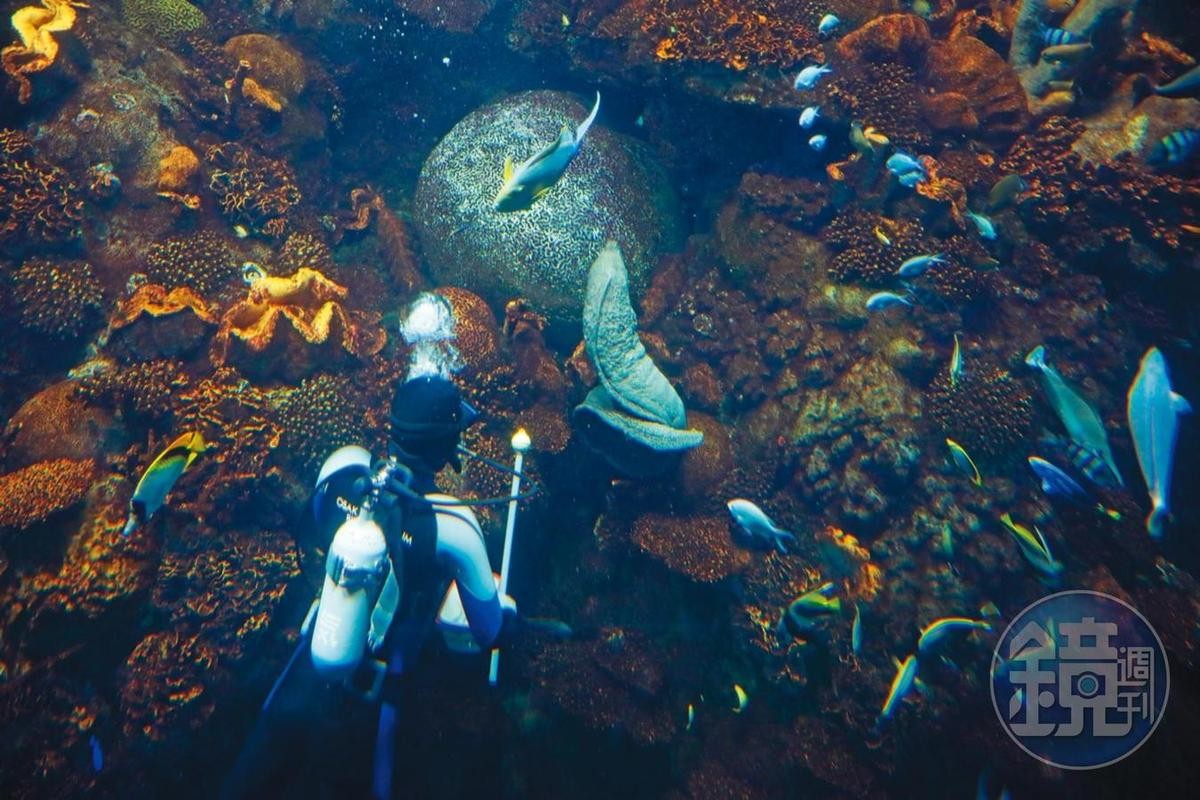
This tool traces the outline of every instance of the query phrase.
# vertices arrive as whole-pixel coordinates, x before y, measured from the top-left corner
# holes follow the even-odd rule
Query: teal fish
[[[995,240],[997,237],[997,231],[994,224],[990,218],[984,215],[969,211],[967,211],[966,215],[974,225],[980,237],[986,240]]]
[[[946,617],[934,621],[921,630],[918,645],[918,654],[925,655],[937,647],[948,634],[953,631],[971,631],[978,630],[989,632],[993,629],[991,624],[984,620],[977,620],[960,617]]]
[[[949,370],[949,381],[952,389],[957,387],[958,383],[962,376],[963,368],[962,352],[959,339],[959,335],[955,333],[953,338],[954,344],[950,361]]]
[[[1172,389],[1165,359],[1157,348],[1152,347],[1144,354],[1137,374],[1129,390],[1127,398],[1127,417],[1136,455],[1150,495],[1152,509],[1147,519],[1147,530],[1152,538],[1161,538],[1165,522],[1169,514],[1170,487],[1180,415],[1192,412],[1190,404]]]
[[[947,263],[944,252],[937,254],[927,254],[914,256],[904,261],[896,272],[898,276],[907,278],[918,276],[935,264],[943,264]]]
[[[878,727],[893,717],[898,706],[908,695],[916,684],[917,680],[917,659],[915,654],[911,654],[902,662],[894,658],[892,658],[897,670],[889,689],[876,723]]]
[[[1015,173],[1010,173],[996,182],[990,190],[987,200],[987,208],[989,212],[994,212],[1015,202],[1019,195],[1027,189],[1027,185],[1021,176]]]
[[[203,437],[197,432],[189,432],[179,436],[153,460],[143,473],[129,502],[129,516],[122,533],[127,537],[139,526],[145,524],[163,504],[177,480],[205,448]]]
[[[1154,93],[1164,97],[1173,98],[1195,97],[1200,96],[1200,66],[1196,66],[1167,83],[1152,88]]]
[[[945,442],[950,451],[953,462],[958,469],[970,477],[972,482],[977,486],[982,486],[982,477],[974,462],[962,446],[952,439],[946,437]]]
[[[854,605],[854,614],[851,631],[851,637],[852,653],[857,656],[861,654],[862,646],[862,625],[861,612],[857,602]]]
[[[569,125],[564,125],[556,141],[514,168],[511,156],[505,160],[502,185],[493,202],[493,210],[500,212],[510,212],[530,209],[534,202],[546,194],[560,179],[579,150],[585,136],[595,119],[600,105],[600,95],[597,91],[595,104],[586,118],[573,132]]]
[[[945,556],[952,559],[954,555],[953,538],[953,532],[952,527],[949,522],[944,522],[940,536],[940,549]]]
[[[1013,521],[1010,514],[1006,512],[1001,517],[1001,521],[1015,538],[1022,553],[1028,562],[1042,577],[1049,586],[1057,584],[1064,570],[1064,565],[1053,557],[1044,536],[1036,527],[1031,531],[1025,526]]]
[[[1041,373],[1044,388],[1051,405],[1073,441],[1100,456],[1119,485],[1124,486],[1123,481],[1112,454],[1104,424],[1096,410],[1073,388],[1068,384],[1059,372],[1045,361],[1045,347],[1040,345],[1026,356],[1025,363]]]
[[[792,601],[782,612],[778,629],[781,636],[785,634],[796,639],[802,639],[817,627],[818,617],[838,613],[841,607],[840,599],[828,597],[835,589],[833,582],[826,582],[819,587],[804,594]]]
[[[869,311],[877,311],[901,305],[906,306],[912,306],[912,302],[908,299],[893,292],[887,291],[881,291],[871,295],[866,302],[866,309]]]

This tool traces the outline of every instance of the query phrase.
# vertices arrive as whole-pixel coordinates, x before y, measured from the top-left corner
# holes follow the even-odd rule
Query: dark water
[[[256,741],[261,704],[298,644],[300,623],[322,584],[330,533],[313,526],[308,498],[327,453],[353,442],[385,455],[392,394],[426,352],[399,330],[421,292],[437,289],[454,314],[455,340],[432,348],[483,419],[462,436],[469,449],[508,465],[517,427],[532,435],[526,475],[542,491],[519,505],[510,589],[524,615],[566,621],[570,639],[526,630],[504,648],[498,687],[487,687],[487,657],[450,653],[437,631],[397,683],[396,797],[906,797],[1181,796],[1196,779],[1198,613],[1196,418],[1129,395],[1145,354],[1157,347],[1174,392],[1196,404],[1200,116],[1195,87],[1154,92],[1189,70],[1200,50],[1187,1],[765,0],[128,0],[79,6],[42,0],[0,5],[11,20],[0,97],[0,420],[0,792],[6,797],[211,797],[240,786],[244,796],[359,797],[370,792],[377,705],[314,676],[303,648],[269,738]],[[991,699],[993,648],[1029,603],[1066,589],[1105,592],[1134,607],[1158,634],[1171,685],[1160,725],[1130,757],[1077,772],[1039,763],[1006,733]],[[517,167],[585,119],[600,92],[599,114],[564,171],[524,211],[495,211],[506,156]],[[159,509],[127,536],[122,533],[142,475],[171,444],[195,454]],[[473,458],[438,484],[460,498],[506,498],[511,478]],[[1150,537],[1146,452],[1174,444],[1161,536]],[[749,499],[794,539],[747,536],[725,505]],[[500,570],[506,507],[476,507],[493,569]],[[955,631],[918,649],[922,629],[946,616],[985,620],[989,630]],[[1026,459],[1041,456],[1075,482],[1046,493]],[[900,687],[896,663],[916,654],[922,689]],[[1046,54],[1046,28],[1070,31],[1079,41]],[[805,89],[796,77],[817,63],[833,68]],[[1025,363],[1039,344],[1052,377]]]

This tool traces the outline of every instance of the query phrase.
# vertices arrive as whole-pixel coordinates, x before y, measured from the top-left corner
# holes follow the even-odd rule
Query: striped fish
[[[1194,129],[1182,129],[1173,132],[1162,138],[1155,147],[1148,158],[1148,162],[1154,165],[1179,165],[1187,161],[1195,154],[1200,143],[1200,130]]]
[[[1063,45],[1079,44],[1085,41],[1082,37],[1061,28],[1053,27],[1047,27],[1044,31],[1042,39],[1045,47],[1053,47]]]
[[[1119,484],[1108,465],[1099,454],[1088,448],[1084,447],[1069,439],[1051,434],[1047,434],[1039,439],[1040,443],[1061,454],[1082,474],[1094,485],[1105,488],[1114,488]]]

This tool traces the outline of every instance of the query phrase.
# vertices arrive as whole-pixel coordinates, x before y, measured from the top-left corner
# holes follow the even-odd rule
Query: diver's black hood
[[[455,437],[478,419],[478,412],[462,400],[460,391],[452,381],[437,375],[426,375],[406,381],[397,388],[390,408],[391,438],[401,444],[436,440]]]

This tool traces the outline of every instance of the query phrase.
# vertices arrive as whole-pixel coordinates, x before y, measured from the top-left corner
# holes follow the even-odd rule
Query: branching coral
[[[64,170],[56,166],[42,164],[32,158],[32,149],[26,137],[11,131],[0,131],[5,145],[0,151],[0,242],[5,244],[18,239],[34,242],[63,242],[79,237],[83,206],[77,187]]]
[[[263,351],[274,340],[277,324],[282,317],[309,344],[325,343],[336,330],[342,347],[351,354],[365,356],[378,352],[385,343],[385,333],[377,326],[377,317],[361,312],[347,311],[343,304],[349,290],[314,270],[302,268],[289,277],[264,276],[251,283],[247,297],[230,307],[223,316],[214,343],[213,360],[219,364],[224,362],[231,337],[243,342],[253,352]]]
[[[13,292],[23,328],[59,341],[74,339],[99,323],[102,296],[99,284],[90,265],[81,261],[53,262],[37,259],[26,262],[13,276]]]
[[[5,72],[19,83],[18,101],[23,104],[28,102],[33,88],[27,74],[43,71],[53,64],[58,54],[59,45],[53,34],[71,30],[77,19],[77,8],[86,8],[87,4],[73,0],[41,0],[43,7],[29,6],[18,9],[12,16],[12,24],[20,37],[20,43],[10,45],[0,50],[0,64]]]
[[[95,462],[91,459],[77,460],[60,459],[37,463],[0,477],[0,527],[26,528],[58,511],[71,506],[83,499],[91,483],[95,470]]]
[[[177,287],[188,287],[204,298],[211,298],[220,290],[239,278],[240,274],[236,255],[221,236],[211,231],[200,231],[186,236],[175,236],[151,245],[146,254],[145,273],[152,282],[173,289]]]
[[[1031,396],[1023,383],[1004,370],[994,366],[978,365],[964,372],[952,386],[947,371],[940,372],[928,388],[926,394],[928,414],[941,433],[959,443],[975,458],[1000,458],[1010,454],[1014,446],[1027,440],[1033,428],[1033,409]]]
[[[290,166],[284,162],[256,154],[237,143],[228,142],[210,146],[204,156],[211,167],[209,187],[217,196],[225,214],[253,229],[271,237],[281,237],[287,228],[289,211],[300,202],[302,196]]]

